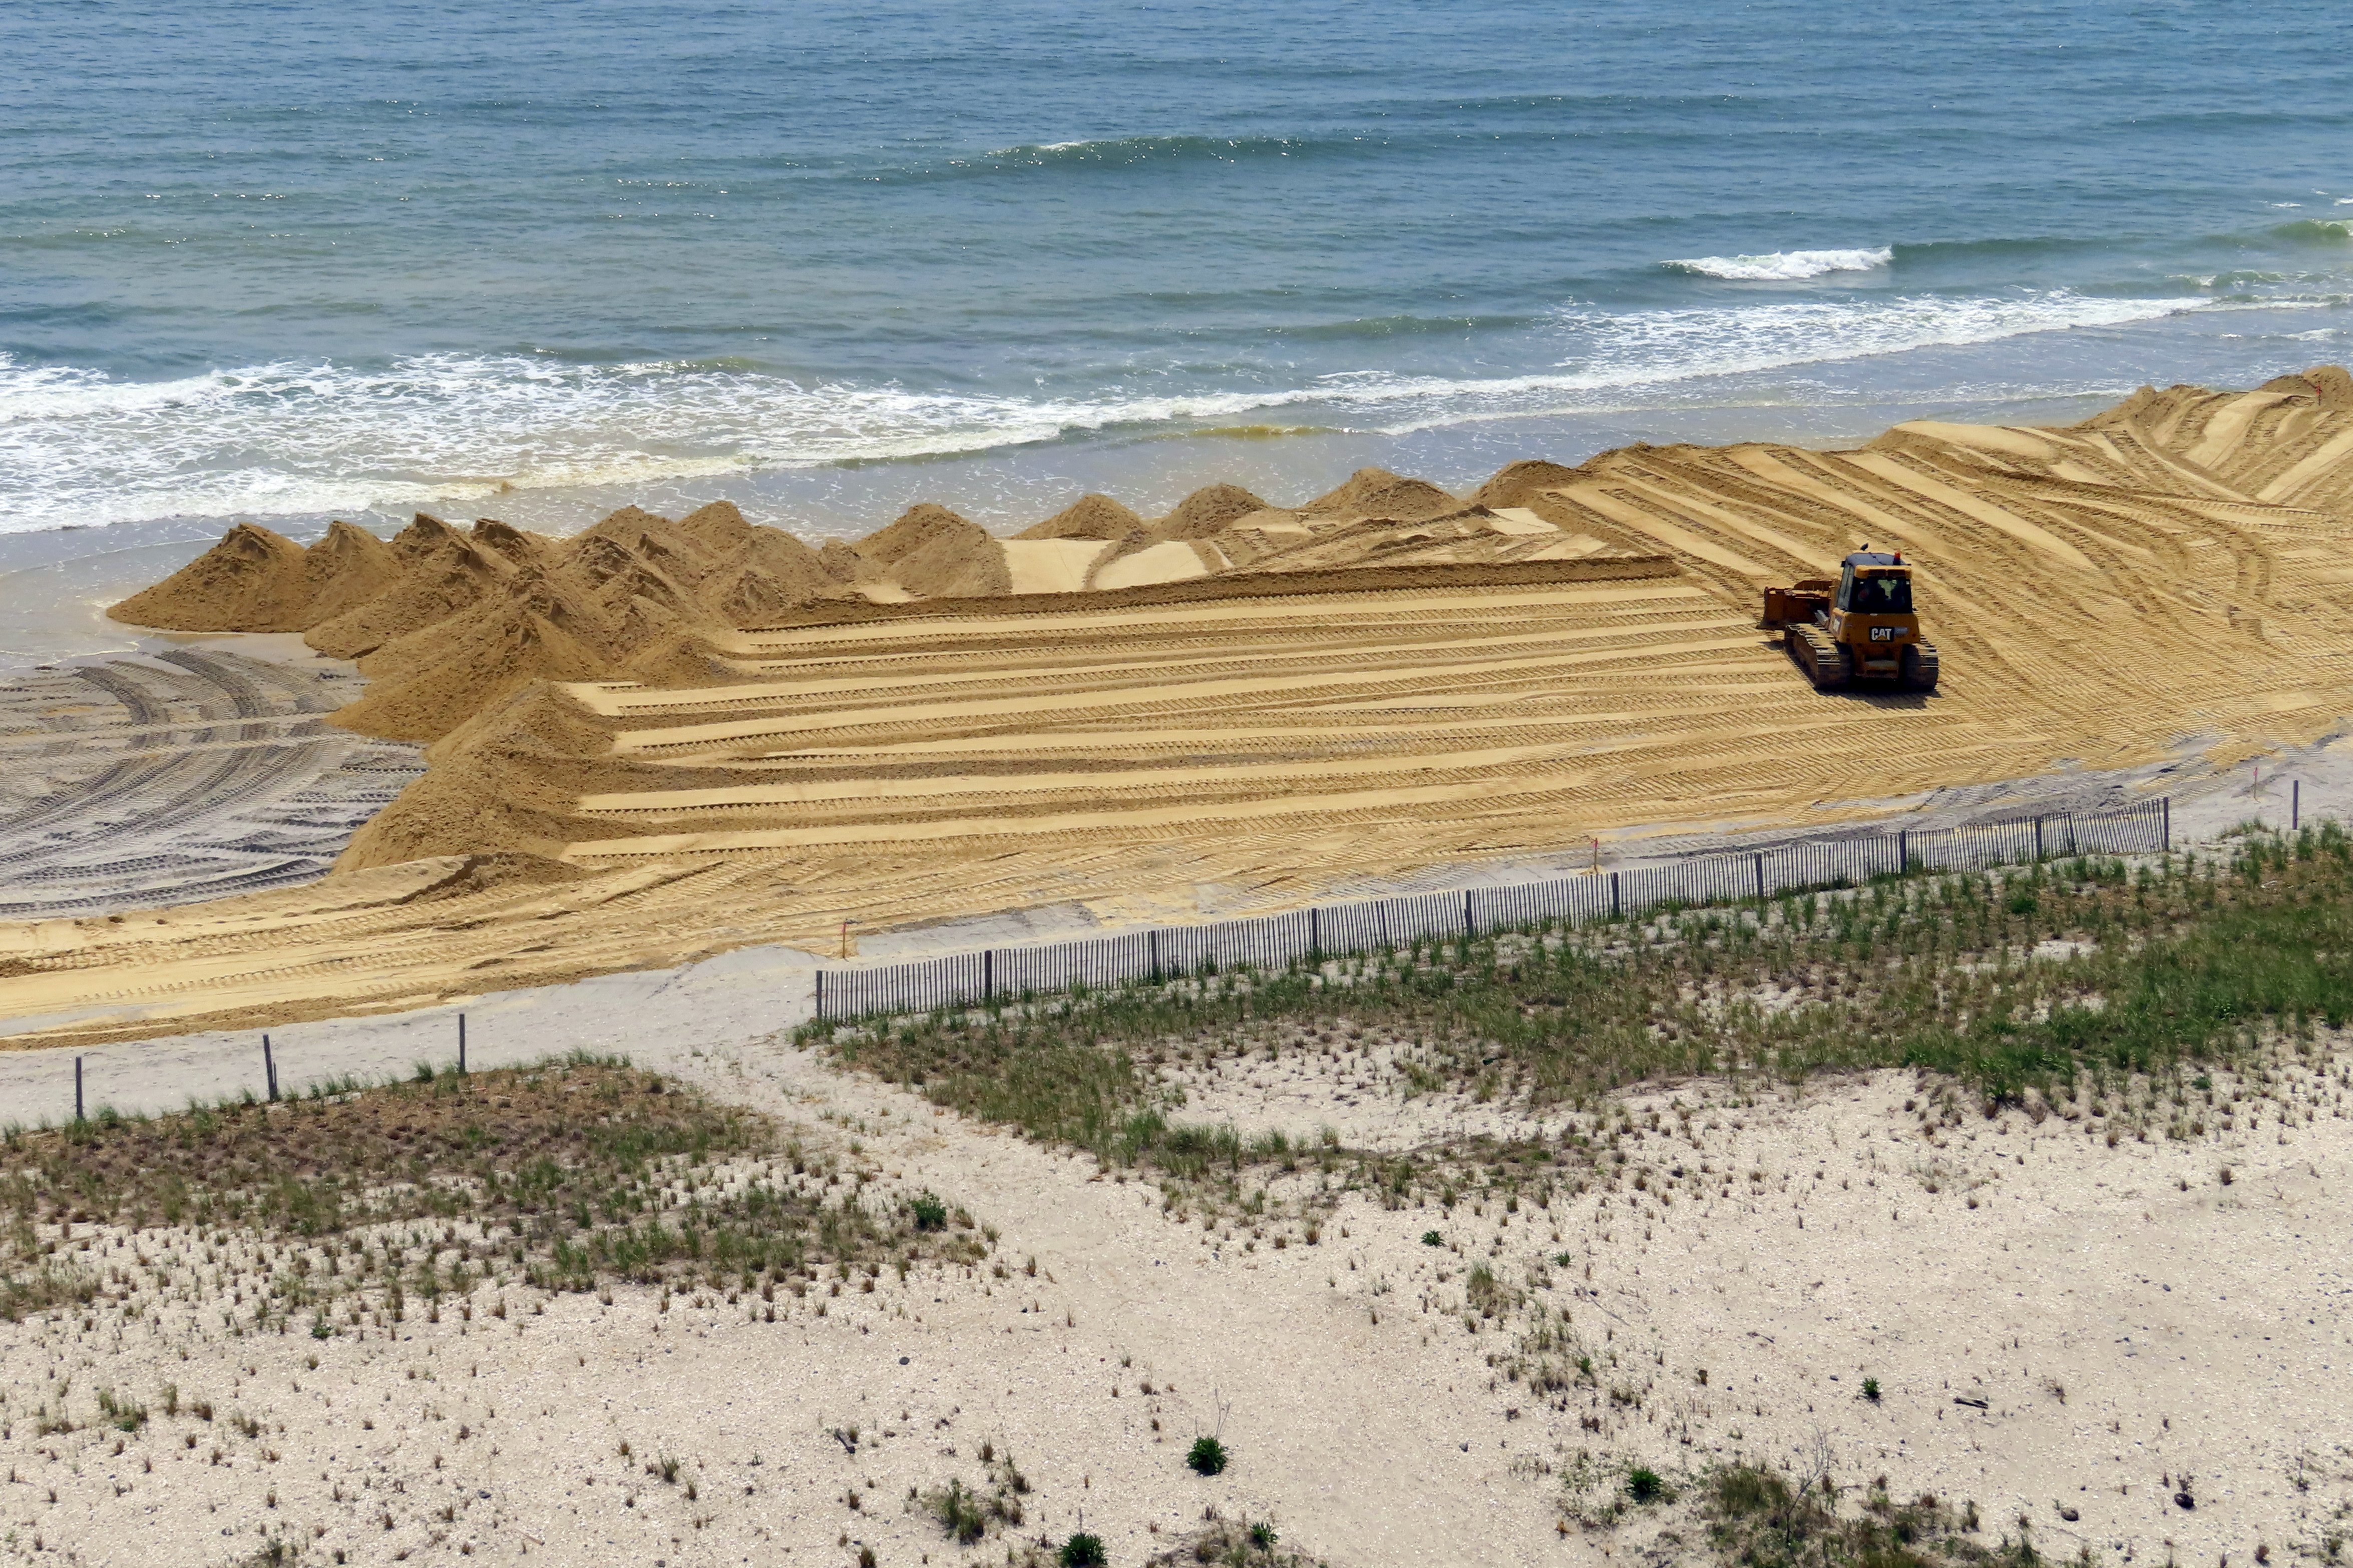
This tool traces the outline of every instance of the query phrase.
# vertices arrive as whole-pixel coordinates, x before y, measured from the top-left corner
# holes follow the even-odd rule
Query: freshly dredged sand
[[[858,543],[814,551],[720,504],[674,522],[628,509],[569,541],[423,521],[379,551],[339,534],[303,552],[250,530],[118,613],[197,621],[236,604],[358,664],[370,684],[335,720],[367,733],[429,741],[427,773],[361,830],[325,881],[247,899],[0,927],[0,1012],[20,1045],[383,1010],[776,942],[830,949],[839,937],[1063,902],[1113,925],[1293,907],[1438,866],[1551,858],[1649,824],[1806,827],[2066,770],[2158,780],[2322,742],[2344,724],[2353,647],[2353,377],[2328,367],[2243,394],[2150,390],[2064,430],[1908,424],[1854,451],[1630,447],[1577,467],[1514,463],[1467,498],[1373,468],[1296,509],[1214,485],[1151,523],[1097,496],[1009,542],[928,504]],[[1862,542],[1905,550],[1946,676],[1936,693],[1815,693],[1754,621],[1758,587],[1820,573]],[[1200,574],[1104,587],[1162,552],[1184,552]]]

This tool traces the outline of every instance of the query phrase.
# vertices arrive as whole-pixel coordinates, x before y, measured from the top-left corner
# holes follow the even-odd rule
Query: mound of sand
[[[850,584],[871,577],[875,568],[846,539],[828,539],[818,552],[819,564],[828,575],[838,584]]]
[[[1575,480],[1577,471],[1546,459],[1523,459],[1505,466],[1471,495],[1471,504],[1494,510],[1521,507],[1532,496],[1544,489]]]
[[[543,563],[552,552],[550,541],[492,519],[477,520],[470,536],[471,542],[479,548],[497,553],[519,568]]]
[[[1187,540],[1213,534],[1241,516],[1268,510],[1269,503],[1241,487],[1217,483],[1196,490],[1152,526],[1151,531],[1161,540]]]
[[[118,621],[174,630],[242,630],[280,632],[304,629],[312,589],[303,549],[271,531],[250,524],[237,524],[212,550],[164,581],[111,607],[107,614]]]
[[[834,576],[818,552],[794,536],[776,529],[752,530],[718,554],[714,575],[746,573],[759,573],[797,602],[829,595],[838,591]]]
[[[390,546],[374,535],[343,521],[334,521],[325,535],[304,552],[304,571],[307,594],[303,628],[343,614],[390,588],[404,570]]]
[[[747,521],[731,501],[712,502],[688,514],[674,525],[678,533],[692,541],[714,556],[727,555],[765,532],[778,533],[774,530],[762,531]]]
[[[532,680],[588,680],[608,674],[616,661],[612,654],[563,625],[575,616],[557,615],[541,584],[412,633],[362,665],[373,677],[364,696],[337,713],[337,721],[347,728],[385,738],[426,742],[438,738]]]
[[[1444,490],[1423,480],[1403,477],[1380,468],[1368,467],[1358,470],[1340,486],[1298,509],[1309,516],[1375,516],[1410,521],[1434,517],[1461,510],[1463,503]]]
[[[930,597],[1001,595],[1011,591],[1010,573],[998,542],[985,530],[944,508],[924,502],[912,508],[896,521],[860,543],[859,555],[885,568],[892,580],[911,594]]]
[[[533,681],[513,686],[427,749],[428,774],[358,831],[338,865],[343,868],[387,865],[494,847],[497,852],[555,858],[569,837],[574,774],[583,762],[610,749],[608,738],[584,721],[577,707],[558,687]]]
[[[1078,540],[1108,542],[1119,540],[1145,527],[1145,521],[1116,500],[1107,496],[1090,493],[1052,517],[1013,536],[1018,540]]]
[[[678,525],[659,515],[631,505],[623,507],[576,536],[574,544],[591,539],[606,539],[627,544],[650,534],[658,537],[677,532]]]
[[[972,544],[992,538],[984,530],[944,507],[926,502],[911,506],[900,518],[858,542],[856,552],[860,558],[879,567],[891,568],[936,542],[946,540]]]

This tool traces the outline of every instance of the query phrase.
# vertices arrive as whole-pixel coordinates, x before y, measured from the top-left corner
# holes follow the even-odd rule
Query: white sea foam
[[[1779,281],[1800,280],[1833,273],[1868,271],[1887,266],[1893,259],[1892,247],[1787,251],[1765,254],[1667,260],[1660,264],[1669,269],[1723,279],[1746,281]]]
[[[1989,298],[1916,296],[1869,301],[1784,300],[1734,310],[1697,309],[1608,313],[1565,310],[1557,325],[1575,354],[1551,374],[1502,380],[1388,386],[1388,397],[1420,396],[1434,411],[1382,426],[1390,435],[1475,419],[1576,411],[1592,405],[1593,398],[1675,381],[1746,375],[1944,347],[1964,346],[2078,327],[2119,326],[2212,306],[2201,297],[2128,300],[2087,297],[2060,289]]]
[[[1642,387],[1996,340],[2069,327],[2121,325],[2211,304],[2205,299],[2115,300],[2052,290],[1973,298],[1915,296],[1862,301],[1779,300],[1736,307],[1628,312],[1564,310],[1551,321],[1555,363],[1519,376],[1461,378],[1365,371],[1286,386],[1237,386],[1194,395],[1065,399],[932,393],[803,382],[740,368],[682,363],[569,366],[530,356],[419,355],[380,369],[279,363],[157,383],[122,382],[92,371],[0,364],[0,532],[159,517],[300,516],[465,503],[516,489],[637,484],[725,473],[991,450],[1092,431],[1217,426],[1282,410],[1290,420],[1399,432],[1498,417],[1574,411]]]

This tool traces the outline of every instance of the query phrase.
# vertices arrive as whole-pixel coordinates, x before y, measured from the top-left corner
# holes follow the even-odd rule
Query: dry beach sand
[[[1703,1080],[1629,1098],[1621,1124],[1647,1184],[1535,1204],[1383,1206],[1343,1197],[1310,1246],[1295,1226],[1164,1214],[1155,1188],[955,1118],[776,1041],[717,1028],[638,1052],[735,1101],[768,1109],[889,1192],[938,1190],[994,1230],[991,1265],[881,1271],[873,1291],[792,1299],[770,1323],[757,1295],[630,1288],[551,1298],[494,1279],[426,1318],[315,1339],[230,1330],[251,1313],[224,1299],[256,1260],[231,1237],[150,1230],[130,1244],[82,1226],[66,1254],[121,1280],[91,1307],[0,1329],[10,1485],[0,1496],[16,1543],[95,1563],[245,1561],[276,1533],[331,1559],[850,1563],[870,1543],[882,1563],[1000,1561],[1006,1542],[1092,1528],[1124,1563],[1187,1537],[1206,1509],[1276,1525],[1285,1542],[1339,1564],[1692,1561],[1702,1534],[1672,1507],[1608,1529],[1587,1523],[1636,1463],[1685,1485],[1735,1456],[1975,1503],[1989,1538],[2027,1529],[2046,1553],[2120,1562],[2321,1561],[2353,1505],[2353,1351],[2344,1248],[2353,1160],[2342,1056],[2273,1087],[2221,1079],[2211,1137],[2110,1146],[2074,1105],[1980,1115],[1905,1074],[1827,1082],[1802,1095]],[[1404,1099],[1390,1049],[1338,1037],[1190,1075],[1194,1109],[1252,1129],[1337,1126],[1352,1145],[1404,1150],[1475,1131],[1559,1133],[1593,1118],[1529,1118],[1446,1094]],[[1517,1314],[1484,1321],[1465,1301],[1466,1271],[1481,1262],[1550,1311],[1595,1354],[1600,1379],[1547,1399],[1497,1375]],[[1031,1484],[1023,1528],[959,1551],[907,1494],[987,1479],[980,1445],[1011,1455]],[[1216,1426],[1236,1457],[1214,1480],[1183,1468],[1183,1445]],[[101,1385],[143,1403],[148,1425],[127,1437],[96,1415]],[[163,1415],[164,1384],[218,1413]]]

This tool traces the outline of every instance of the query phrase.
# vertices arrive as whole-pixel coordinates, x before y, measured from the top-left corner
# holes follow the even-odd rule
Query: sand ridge
[[[1321,574],[1334,569],[1444,567],[1609,553],[1591,539],[1563,553],[1542,521],[1500,522],[1424,482],[1367,468],[1328,495],[1286,513],[1232,486],[1208,487],[1152,524],[1108,497],[1091,495],[1011,540],[1000,540],[942,505],[921,502],[866,539],[811,548],[784,530],[750,525],[730,503],[714,503],[676,521],[627,506],[569,540],[533,534],[487,518],[463,531],[424,513],[388,543],[341,521],[307,551],[258,525],[239,524],[202,558],[108,612],[126,623],[181,630],[300,632],[320,651],[358,662],[371,687],[337,721],[367,735],[418,742],[437,741],[532,679],[582,680],[625,675],[667,682],[702,674],[703,644],[734,628],[784,624],[834,601],[879,605],[1140,588],[1215,574]]]

